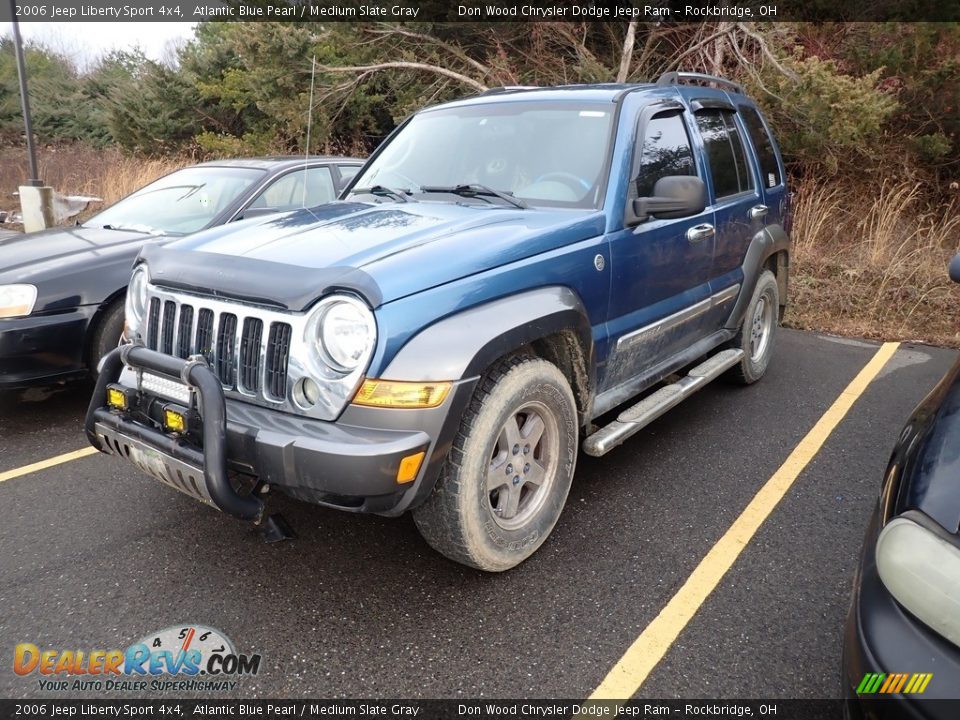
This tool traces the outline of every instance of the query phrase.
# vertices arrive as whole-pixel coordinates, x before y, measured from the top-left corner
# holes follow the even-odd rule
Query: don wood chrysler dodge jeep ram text
[[[342,510],[396,515],[410,510],[426,542],[455,561],[490,571],[508,570],[532,554],[549,535],[565,505],[579,450],[600,456],[721,374],[749,384],[764,375],[788,289],[789,209],[783,162],[762,115],[738,86],[718,78],[671,72],[654,84],[502,89],[424,110],[407,119],[372,156],[337,203],[209,230],[169,245],[144,248],[129,282],[126,316],[128,343],[106,356],[85,422],[93,446],[127,459],[152,476],[225,512],[281,532],[263,508],[267,489]]]

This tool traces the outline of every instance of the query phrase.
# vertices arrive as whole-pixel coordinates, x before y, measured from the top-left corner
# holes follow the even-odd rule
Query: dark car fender
[[[737,329],[743,320],[758,280],[763,270],[770,266],[771,258],[776,257],[776,264],[773,268],[778,282],[781,311],[787,305],[788,276],[789,272],[789,248],[790,240],[785,230],[779,225],[768,225],[753,236],[741,266],[743,274],[742,289],[725,326],[729,329]]]
[[[562,349],[562,342],[551,342],[540,348],[553,361],[560,365],[570,361],[571,368],[561,368],[574,375],[571,380],[581,414],[581,420],[587,416],[593,393],[595,370],[591,324],[582,301],[571,289],[560,286],[550,286],[528,291],[482,304],[447,317],[423,329],[403,346],[380,376],[387,380],[422,381],[452,380],[456,382],[457,396],[451,400],[445,417],[436,431],[428,465],[402,509],[413,507],[426,499],[432,491],[479,377],[500,358],[549,338],[578,342],[581,358],[573,360],[571,351]],[[551,355],[550,348],[560,356]]]

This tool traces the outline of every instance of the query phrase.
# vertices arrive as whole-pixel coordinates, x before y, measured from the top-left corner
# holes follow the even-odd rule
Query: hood
[[[63,274],[65,265],[124,253],[129,254],[132,259],[145,241],[158,238],[141,232],[113,230],[93,227],[72,227],[51,229],[33,233],[22,234],[0,241],[0,283],[27,282],[38,282],[51,275]]]
[[[175,287],[193,287],[228,296],[270,301],[296,311],[309,306],[324,290],[339,286],[357,290],[374,306],[463,277],[602,234],[605,222],[600,211],[545,209],[517,209],[492,205],[428,202],[387,203],[379,204],[339,202],[254,223],[250,221],[201,232],[145,254],[154,282]],[[347,278],[341,285],[336,278]]]

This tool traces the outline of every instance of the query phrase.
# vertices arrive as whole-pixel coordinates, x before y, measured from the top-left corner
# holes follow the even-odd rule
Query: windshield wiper
[[[527,209],[528,205],[523,201],[506,192],[502,192],[478,183],[470,183],[468,184],[461,184],[454,186],[421,186],[420,191],[426,193],[449,193],[466,197],[496,197],[509,204],[519,209]]]
[[[122,226],[107,224],[102,225],[103,229],[126,232],[135,232],[153,235],[158,235],[171,234],[145,225],[135,224],[128,226]]]
[[[351,190],[350,194],[369,194],[377,196],[386,196],[405,203],[409,201],[408,195],[410,194],[410,190],[396,190],[379,184],[366,188],[356,188]]]

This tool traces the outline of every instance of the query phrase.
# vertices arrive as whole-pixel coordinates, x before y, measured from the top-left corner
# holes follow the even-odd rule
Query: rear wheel
[[[503,571],[515,566],[535,552],[550,534],[560,515],[571,484],[576,460],[578,433],[576,407],[572,391],[562,373],[552,363],[536,358],[514,358],[495,367],[482,381],[465,416],[437,485],[428,501],[412,513],[419,531],[432,547],[453,560],[487,571]]]
[[[769,270],[765,270],[759,277],[752,297],[737,335],[731,342],[729,346],[744,350],[744,356],[738,365],[734,366],[728,373],[729,379],[742,384],[750,384],[760,379],[765,373],[770,361],[778,322],[779,310],[779,295],[776,277]]]
[[[92,336],[88,356],[88,363],[91,376],[96,379],[98,375],[98,366],[101,359],[112,350],[118,346],[123,332],[125,316],[124,300],[122,298],[112,303],[101,315]]]

